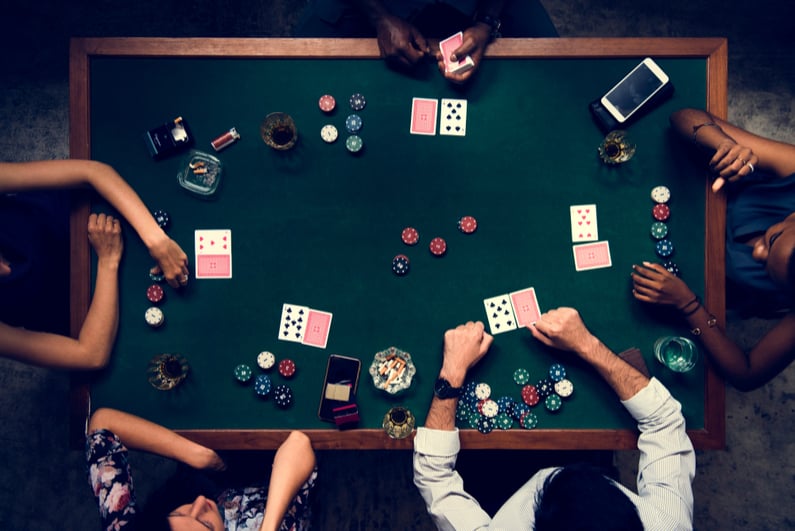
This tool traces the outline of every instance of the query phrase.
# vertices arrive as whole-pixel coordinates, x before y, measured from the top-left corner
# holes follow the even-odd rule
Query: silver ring
[[[180,278],[180,282],[183,283],[187,283],[188,279],[188,275],[184,275]]]
[[[755,170],[755,168],[753,164],[749,162],[747,165],[750,169],[750,170],[752,174]]]

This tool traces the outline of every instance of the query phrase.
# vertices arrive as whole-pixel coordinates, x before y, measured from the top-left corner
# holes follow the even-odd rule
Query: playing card
[[[469,55],[456,61],[451,61],[450,58],[453,52],[461,46],[463,42],[463,33],[459,32],[439,42],[439,45],[446,71],[452,73],[462,73],[474,67],[474,63]]]
[[[510,298],[514,311],[516,319],[516,324],[520,327],[526,327],[531,325],[540,319],[540,310],[536,296],[535,289],[531,287],[526,289],[514,292],[510,294]]]
[[[310,308],[286,303],[283,306],[279,328],[279,335],[277,339],[294,342],[303,342],[304,337],[307,329],[306,325]]]
[[[309,309],[305,328],[305,334],[302,342],[306,345],[314,346],[320,348],[325,348],[327,343],[332,318],[332,314],[327,312],[311,309]]]
[[[412,98],[412,112],[410,130],[410,134],[431,135],[436,135],[436,122],[438,99],[418,98]]]
[[[598,234],[596,207],[595,203],[585,205],[576,205],[570,206],[571,233],[573,242],[595,241],[599,239]]]
[[[449,99],[445,98],[441,100],[439,135],[466,136],[467,106],[467,100],[463,99]]]
[[[232,278],[232,249],[231,230],[195,230],[195,275],[196,279]]]
[[[575,245],[573,247],[573,251],[576,271],[582,271],[600,268],[612,267],[609,245],[607,241],[599,242]]]
[[[504,294],[484,299],[484,306],[486,311],[490,329],[492,335],[509,331],[517,328],[513,310],[508,294]]]

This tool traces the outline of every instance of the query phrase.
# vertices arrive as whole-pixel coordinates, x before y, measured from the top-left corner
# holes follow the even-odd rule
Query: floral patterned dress
[[[86,441],[86,455],[89,482],[99,507],[102,529],[106,531],[120,531],[130,528],[134,522],[137,509],[135,499],[132,475],[128,460],[128,451],[117,436],[109,430],[98,430],[88,435]],[[267,499],[267,483],[261,486],[238,489],[229,489],[223,492],[217,500],[227,531],[249,531],[258,530],[264,517],[264,510]],[[283,531],[303,531],[309,528],[311,513],[309,505],[309,493],[314,485],[317,475],[316,468],[302,487],[288,509],[279,529]]]

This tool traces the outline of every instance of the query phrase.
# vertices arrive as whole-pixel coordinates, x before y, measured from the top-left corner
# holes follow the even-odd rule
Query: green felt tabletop
[[[676,86],[674,96],[628,129],[638,148],[632,161],[613,168],[600,163],[596,149],[602,138],[586,107],[641,59],[488,59],[474,82],[463,88],[452,86],[431,69],[416,78],[394,73],[376,59],[97,58],[90,60],[91,157],[111,164],[129,181],[150,208],[167,210],[172,220],[168,232],[194,261],[194,229],[231,229],[233,237],[233,279],[192,281],[185,290],[166,289],[164,327],[153,331],[144,323],[151,259],[128,225],[121,277],[121,323],[110,367],[92,380],[92,405],[117,407],[175,428],[335,428],[316,418],[326,360],[332,352],[359,358],[363,364],[358,396],[362,427],[376,428],[391,405],[407,406],[422,424],[440,363],[443,331],[467,320],[487,320],[482,299],[534,286],[542,311],[560,306],[578,307],[588,327],[616,352],[638,346],[652,372],[681,400],[689,429],[704,426],[704,362],[687,375],[675,375],[655,361],[650,348],[657,336],[687,333],[681,322],[668,320],[633,299],[629,274],[633,263],[658,260],[650,234],[653,186],[666,185],[672,190],[670,236],[676,248],[673,258],[696,293],[704,290],[704,177],[669,131],[668,114],[681,107],[705,107],[706,92],[704,58],[663,58],[658,61]],[[576,390],[557,414],[539,410],[539,428],[633,429],[634,423],[596,373],[570,355],[539,345],[525,329],[497,335],[490,351],[470,377],[490,384],[494,395],[520,396],[512,372],[523,366],[537,382],[556,361],[564,365]],[[242,139],[217,155],[223,164],[223,179],[214,201],[202,200],[180,189],[177,180],[185,155],[153,161],[143,143],[143,132],[178,116],[186,118],[196,139],[196,148],[213,154],[209,141],[234,126]],[[256,355],[265,349],[296,361],[297,373],[289,382],[272,373],[274,383],[288,383],[294,388],[295,405],[284,411],[234,380],[233,367],[242,362],[256,367]],[[613,267],[585,272],[574,271],[569,221],[569,205],[596,203],[600,240],[609,240]],[[467,99],[466,137],[410,135],[411,97]],[[334,313],[326,350],[277,340],[282,303],[298,304]],[[405,393],[394,398],[374,388],[366,372],[375,353],[393,345],[412,354],[417,368],[414,384]],[[173,392],[155,391],[146,379],[147,360],[164,351],[182,353],[190,364],[189,378]],[[274,110],[291,114],[300,132],[297,147],[284,153],[267,148],[258,134],[263,117]],[[362,154],[353,157],[344,147],[348,97],[356,91],[364,94]],[[391,258],[400,253],[408,255],[412,270],[403,278],[391,273]],[[456,223],[463,214],[477,217],[478,230],[469,236],[458,231]],[[427,244],[435,235],[447,239],[448,251],[442,258],[431,256]],[[401,230],[408,225],[419,229],[420,243],[412,248],[401,243]],[[318,98],[326,92],[337,99],[336,111],[328,116],[318,109]],[[341,131],[334,144],[323,143],[319,129],[329,122]]]

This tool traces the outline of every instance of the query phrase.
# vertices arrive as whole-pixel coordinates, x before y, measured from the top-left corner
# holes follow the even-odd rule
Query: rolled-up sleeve
[[[474,498],[464,490],[463,481],[455,469],[456,460],[460,447],[458,430],[448,431],[430,429],[421,427],[417,431],[414,441],[414,482],[425,502],[427,509],[439,530],[474,530],[488,527],[491,519]]]

